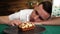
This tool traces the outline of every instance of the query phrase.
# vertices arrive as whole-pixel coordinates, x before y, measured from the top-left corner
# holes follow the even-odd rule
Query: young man
[[[8,16],[0,16],[0,23],[14,25],[12,26],[17,25],[18,25],[22,22],[28,21],[37,22],[45,21],[45,20],[49,19],[49,18],[51,14],[52,8],[52,4],[50,2],[46,1],[45,1],[41,3],[33,9],[28,9],[20,10],[19,12],[12,14]]]

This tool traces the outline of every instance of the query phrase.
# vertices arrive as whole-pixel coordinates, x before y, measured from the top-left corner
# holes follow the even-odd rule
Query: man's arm
[[[22,9],[20,13],[20,11],[15,13],[8,16],[0,16],[0,24],[5,24],[12,25],[12,26],[21,24],[20,18],[20,14],[22,11]]]
[[[50,20],[40,22],[41,24],[48,25],[60,25],[60,17],[57,17],[53,18]]]
[[[19,20],[9,20],[9,16],[0,16],[0,24],[6,24],[14,26],[17,25],[21,24],[21,21]]]
[[[0,24],[4,23],[8,23],[9,21],[14,20],[19,18],[19,13],[21,12],[17,12],[8,16],[0,16]]]
[[[9,20],[8,16],[0,16],[0,24],[6,24],[10,21]]]

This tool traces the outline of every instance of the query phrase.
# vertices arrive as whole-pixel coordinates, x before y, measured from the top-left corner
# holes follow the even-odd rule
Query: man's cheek
[[[30,16],[30,21],[32,22],[36,21],[31,17]]]

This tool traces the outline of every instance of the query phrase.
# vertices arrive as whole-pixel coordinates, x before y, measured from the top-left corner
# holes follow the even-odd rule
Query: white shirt
[[[52,12],[52,16],[59,17],[60,17],[60,0],[53,0]]]
[[[30,16],[33,10],[34,9],[23,9],[25,10],[20,10],[19,12],[9,15],[9,20],[20,19],[20,21],[23,21],[21,22],[25,21],[29,21],[30,20]]]

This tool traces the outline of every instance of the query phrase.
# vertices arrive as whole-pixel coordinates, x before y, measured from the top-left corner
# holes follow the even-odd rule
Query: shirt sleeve
[[[13,14],[9,15],[9,20],[19,19],[20,14],[19,16],[20,12],[21,11],[17,12]]]
[[[20,19],[20,21],[24,22],[25,21],[29,21],[30,19],[30,14],[32,13],[33,9],[23,9],[25,10],[20,10],[19,12],[9,15],[9,19],[12,20],[16,19]]]
[[[30,20],[30,16],[33,10],[34,9],[25,9],[21,11],[20,14],[20,21],[25,22],[25,21],[29,21]]]

